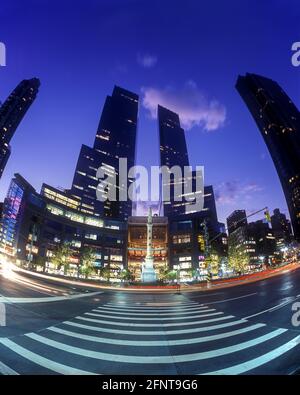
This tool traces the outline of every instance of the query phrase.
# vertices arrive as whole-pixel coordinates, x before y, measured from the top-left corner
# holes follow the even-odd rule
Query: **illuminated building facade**
[[[83,251],[87,248],[91,249],[95,257],[94,266],[96,270],[105,267],[110,268],[111,279],[117,278],[120,270],[124,269],[126,263],[127,231],[125,222],[108,219],[104,219],[84,213],[78,209],[80,201],[70,197],[65,192],[44,184],[39,195],[23,177],[15,173],[4,203],[2,223],[1,250],[29,265],[38,265],[42,259],[47,270],[54,270],[51,258],[59,246],[67,243],[70,247],[72,252],[69,261],[71,274],[76,275]]]
[[[238,259],[242,261],[244,265],[245,269],[249,271],[261,268],[264,262],[259,260],[257,248],[256,237],[248,231],[248,225],[243,225],[238,227],[228,235],[228,259],[235,259],[238,255]]]
[[[100,167],[109,173],[115,173],[117,184],[119,184],[119,158],[126,158],[128,169],[135,165],[135,158],[138,105],[138,95],[116,86],[111,96],[107,96],[102,113],[96,135],[93,147],[82,145],[77,164],[70,193],[72,195],[80,200],[80,205],[79,209],[83,212],[101,217],[108,217],[121,220],[125,220],[132,215],[132,200],[123,201],[119,200],[119,189],[117,189],[116,201],[103,201],[97,200],[96,192],[99,180],[96,176],[98,168]],[[129,182],[128,185],[120,185],[120,188],[128,190]]]
[[[279,85],[273,80],[254,74],[248,74],[239,77],[237,81],[236,88],[248,107],[260,131],[269,150],[282,185],[290,215],[292,226],[296,240],[300,240],[300,138],[300,114],[298,110],[291,100]]]
[[[247,260],[247,265],[248,270],[253,270],[259,268],[264,264],[271,265],[276,262],[277,256],[278,258],[276,241],[273,230],[270,228],[268,223],[261,220],[249,223],[247,221],[245,210],[235,210],[227,219],[228,228],[230,227],[228,239],[229,249],[229,257],[230,259],[231,252],[241,254],[241,259]]]
[[[135,280],[141,280],[141,269],[146,257],[147,243],[147,216],[140,216],[138,217],[130,217],[128,221],[128,268],[134,276]],[[152,216],[153,223],[152,234],[152,244],[154,259],[154,268],[158,279],[160,276],[160,272],[169,267],[168,256],[168,219],[165,217]]]
[[[204,274],[204,266],[207,240],[210,244],[210,252],[214,252],[220,256],[226,255],[227,251],[227,238],[222,237],[222,224],[218,223],[213,186],[204,186],[204,208],[201,212],[197,212],[192,214],[181,215],[169,218],[169,234],[170,268],[176,270],[180,269],[181,280],[190,279],[193,271],[198,271],[200,275]]]
[[[41,82],[36,78],[28,80],[23,80],[12,92],[0,108],[0,179],[11,153],[10,142],[18,126],[36,97]]]

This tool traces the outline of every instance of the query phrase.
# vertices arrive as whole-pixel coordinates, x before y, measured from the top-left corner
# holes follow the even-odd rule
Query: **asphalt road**
[[[14,274],[7,278],[0,273],[0,300],[6,311],[6,326],[0,326],[0,373],[5,374],[205,374],[292,374],[300,370],[300,327],[291,324],[293,303],[300,300],[300,268],[265,280],[223,289],[212,289],[207,292],[170,293],[166,294],[103,291],[98,289],[87,289],[77,286],[30,278],[21,274]]]

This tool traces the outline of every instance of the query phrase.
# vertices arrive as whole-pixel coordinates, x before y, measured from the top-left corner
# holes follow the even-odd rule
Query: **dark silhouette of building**
[[[228,233],[230,234],[240,227],[248,225],[247,224],[246,211],[244,210],[235,210],[234,212],[230,214],[226,221],[227,221],[227,225]]]
[[[273,215],[271,217],[271,221],[272,227],[274,234],[275,237],[278,242],[289,243],[291,242],[291,239],[292,233],[290,221],[287,219],[285,214],[281,213],[279,209],[278,208],[273,211]]]
[[[116,201],[111,201],[107,200],[103,202],[97,199],[96,192],[99,183],[99,179],[95,176],[99,167],[105,170],[116,174],[116,182],[119,184],[119,158],[126,158],[128,169],[134,166],[135,159],[137,123],[138,103],[138,95],[116,86],[111,96],[107,96],[102,113],[96,135],[93,147],[82,145],[77,164],[70,193],[75,197],[79,198],[81,203],[79,209],[84,212],[98,216],[125,220],[132,215],[132,200],[122,201],[119,198],[119,189],[117,189]],[[125,185],[119,186],[127,193],[129,182]]]
[[[253,238],[256,242],[256,251],[259,258],[261,262],[270,265],[274,263],[276,248],[276,240],[272,229],[270,229],[269,224],[261,220],[249,223],[247,227],[248,236]]]
[[[36,97],[40,84],[39,79],[35,78],[28,80],[23,80],[12,92],[0,108],[0,179],[1,177],[11,152],[10,142],[18,126]]]
[[[300,114],[298,110],[291,100],[279,85],[273,80],[254,74],[247,74],[244,76],[239,76],[237,81],[236,88],[248,107],[263,137],[272,158],[282,185],[290,215],[295,238],[300,241],[300,133]]]
[[[179,166],[183,176],[184,170],[184,166],[189,166],[189,161],[184,130],[181,128],[179,115],[159,105],[158,110],[159,135],[160,143],[160,166],[166,166],[170,169],[174,166]],[[164,215],[168,217],[183,214],[185,214],[185,210],[186,204],[185,200],[179,201],[175,201],[174,196],[174,185],[176,182],[181,185],[183,190],[184,178],[178,179],[171,172],[169,182],[167,179],[165,183],[162,179],[162,192]],[[164,196],[164,188],[169,186],[170,183],[170,201],[165,201]]]

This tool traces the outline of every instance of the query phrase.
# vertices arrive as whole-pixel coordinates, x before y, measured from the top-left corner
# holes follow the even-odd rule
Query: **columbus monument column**
[[[142,266],[141,281],[144,282],[154,282],[157,280],[156,275],[154,268],[154,261],[152,243],[152,229],[153,225],[152,214],[152,210],[150,206],[148,214],[147,229],[147,249],[145,261]]]

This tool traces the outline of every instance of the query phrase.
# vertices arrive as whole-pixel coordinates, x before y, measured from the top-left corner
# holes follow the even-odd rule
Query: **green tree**
[[[65,243],[66,244],[62,244],[58,245],[54,251],[53,255],[51,259],[52,263],[55,265],[56,269],[60,270],[63,266],[65,276],[67,274],[70,264],[70,258],[72,254],[72,250],[69,244]]]
[[[218,255],[213,249],[205,259],[204,264],[205,269],[210,273],[213,275],[217,275],[219,271],[220,265],[220,260]]]
[[[133,281],[134,277],[131,271],[127,269],[123,269],[125,270],[120,271],[119,276],[121,280],[126,282],[127,281]]]
[[[168,268],[164,268],[160,270],[159,275],[159,280],[164,281],[175,281],[173,280],[177,279],[177,271],[175,270],[171,270]]]
[[[167,277],[169,269],[167,268],[161,268],[159,271],[158,278],[159,276],[159,280],[164,281],[168,278]]]
[[[80,257],[80,264],[78,272],[80,271],[85,277],[87,279],[91,274],[91,273],[95,271],[94,263],[96,258],[96,256],[92,248],[88,247],[87,247],[82,250]]]
[[[210,258],[211,259],[210,264],[210,271],[213,275],[217,275],[219,273],[220,263],[219,256],[215,253],[211,253]]]
[[[249,263],[249,257],[244,247],[242,248],[238,248],[234,245],[229,245],[228,256],[228,266],[231,268],[236,272],[241,274],[245,272]]]
[[[104,278],[105,280],[109,282],[110,281],[111,271],[110,273],[110,268],[107,266],[103,267],[102,266],[99,270],[99,273],[100,277]]]
[[[174,282],[177,278],[177,274],[176,270],[171,270],[170,272],[169,270],[166,276],[166,278],[170,281]]]

